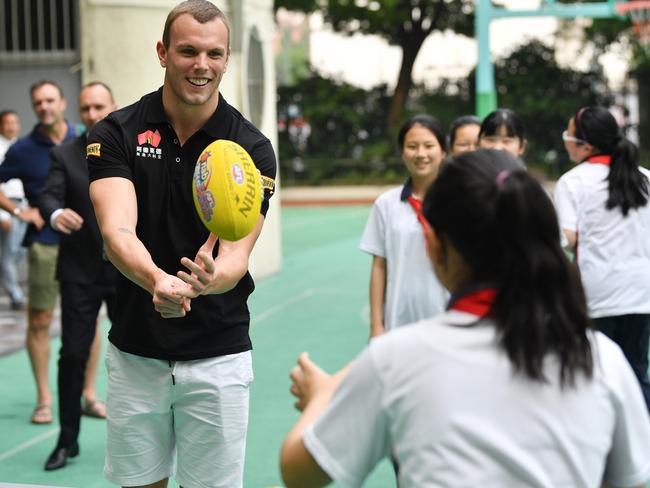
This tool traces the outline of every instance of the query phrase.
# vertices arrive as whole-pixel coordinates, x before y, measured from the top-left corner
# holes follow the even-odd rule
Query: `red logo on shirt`
[[[154,132],[148,130],[138,135],[138,145],[142,145],[146,143],[156,148],[157,148],[161,140],[161,136],[158,130]]]
[[[159,131],[146,130],[146,131],[137,135],[136,156],[157,159],[161,159],[162,155],[162,149],[158,147],[161,141],[161,136]]]

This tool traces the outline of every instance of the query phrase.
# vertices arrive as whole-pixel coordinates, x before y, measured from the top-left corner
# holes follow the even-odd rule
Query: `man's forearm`
[[[104,234],[105,245],[107,257],[124,276],[152,294],[154,289],[156,278],[166,273],[155,265],[150,254],[143,244],[132,230],[120,227],[110,232]]]

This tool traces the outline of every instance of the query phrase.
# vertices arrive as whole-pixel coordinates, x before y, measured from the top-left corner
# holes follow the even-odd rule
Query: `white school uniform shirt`
[[[8,181],[0,185],[0,187],[7,197],[10,198],[22,200],[25,196],[22,181],[16,178]],[[8,139],[1,135],[0,136],[0,164],[4,163],[4,157],[7,151],[16,139]],[[3,210],[0,210],[0,220],[10,220],[12,216],[7,212]]]
[[[554,193],[555,204],[561,229],[566,229],[577,233],[577,261],[586,295],[589,315],[594,318],[634,314],[650,314],[650,203],[638,209],[631,209],[625,218],[619,207],[611,210],[606,209],[608,194],[608,183],[609,165],[583,162],[563,175],[558,181]],[[650,172],[640,167],[641,172],[650,178]]]
[[[403,325],[434,316],[444,311],[450,295],[436,278],[432,265],[428,257],[423,227],[407,199],[412,193],[409,179],[403,186],[389,190],[378,197],[374,204],[360,242],[359,248],[363,251],[386,259],[386,283],[384,307],[384,326],[387,331]]]
[[[492,322],[464,312],[451,311],[442,315],[397,330],[374,339],[355,361],[350,372],[335,392],[326,410],[303,434],[304,444],[317,463],[334,480],[346,487],[358,487],[382,458],[390,457],[398,464],[399,488],[455,487],[510,488],[597,488],[605,480],[616,486],[637,486],[650,480],[650,419],[636,378],[619,347],[600,332],[590,333],[595,363],[594,378],[590,381],[579,375],[575,388],[559,386],[557,363],[553,357],[545,361],[544,368],[549,383],[534,382],[514,372],[505,352],[497,345],[496,331]]]

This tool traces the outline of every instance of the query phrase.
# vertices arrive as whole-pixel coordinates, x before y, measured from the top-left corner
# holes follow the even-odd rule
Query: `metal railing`
[[[65,62],[76,62],[79,58],[79,39],[78,0],[0,0],[0,65],[14,65],[45,64]]]

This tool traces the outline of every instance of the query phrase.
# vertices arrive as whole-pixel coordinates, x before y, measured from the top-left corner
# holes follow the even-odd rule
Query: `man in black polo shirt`
[[[109,258],[123,274],[118,280],[115,320],[109,333],[108,370],[108,439],[105,475],[122,486],[166,486],[168,476],[175,475],[181,486],[242,487],[249,390],[252,379],[247,298],[255,287],[248,270],[248,259],[262,228],[276,172],[275,156],[269,140],[224,100],[218,89],[229,59],[229,27],[223,13],[207,0],[190,0],[175,7],[169,14],[157,52],[165,74],[163,87],[98,123],[89,136],[87,149],[92,199]],[[195,164],[201,151],[215,139],[235,140],[248,151],[266,183],[259,223],[250,235],[234,243],[216,238],[204,228],[193,206],[191,182]]]

